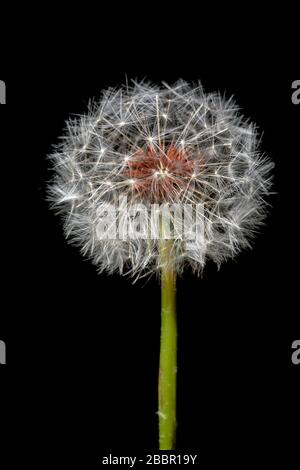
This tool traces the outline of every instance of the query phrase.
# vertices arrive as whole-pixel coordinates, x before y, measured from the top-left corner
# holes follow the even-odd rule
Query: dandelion
[[[271,183],[270,171],[274,164],[260,153],[256,126],[243,118],[233,99],[227,100],[218,93],[205,93],[200,85],[192,86],[181,80],[172,86],[138,83],[118,89],[109,89],[103,93],[100,102],[91,102],[86,115],[68,122],[65,134],[53,155],[54,175],[49,191],[49,197],[55,209],[63,215],[65,232],[68,239],[80,247],[83,254],[91,259],[100,272],[118,273],[130,276],[135,280],[147,275],[158,274],[161,280],[162,306],[161,350],[159,376],[159,411],[160,449],[173,449],[175,445],[176,423],[176,277],[189,267],[200,276],[207,261],[214,261],[219,268],[223,262],[235,256],[243,249],[251,246],[251,241],[265,218],[267,205],[265,198],[270,193]]]

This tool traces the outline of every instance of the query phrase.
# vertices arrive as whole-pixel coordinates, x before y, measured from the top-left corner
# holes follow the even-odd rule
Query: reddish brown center
[[[176,197],[188,188],[194,169],[194,161],[191,159],[186,150],[176,148],[173,144],[166,148],[150,145],[145,149],[139,149],[127,162],[126,174],[129,178],[132,190],[136,195],[143,196],[147,195],[150,200],[155,202],[168,201],[175,201]]]

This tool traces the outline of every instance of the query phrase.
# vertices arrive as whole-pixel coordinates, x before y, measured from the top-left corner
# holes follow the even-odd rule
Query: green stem
[[[171,256],[172,244],[170,240],[162,240],[161,245],[161,262],[162,266],[161,273],[161,335],[160,356],[159,379],[159,446],[160,450],[171,450],[175,449],[176,432],[176,383],[177,361],[177,334],[176,311],[176,273],[171,261]]]

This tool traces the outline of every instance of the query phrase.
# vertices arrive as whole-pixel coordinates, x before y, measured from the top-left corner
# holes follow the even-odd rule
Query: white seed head
[[[89,106],[87,114],[77,119],[69,120],[61,143],[51,157],[54,165],[54,175],[49,188],[49,198],[55,208],[63,215],[66,237],[81,247],[83,254],[91,258],[100,271],[127,273],[136,277],[159,271],[161,266],[160,247],[160,237],[153,238],[148,231],[134,238],[120,234],[120,227],[125,219],[131,228],[136,227],[135,217],[125,217],[137,204],[147,209],[145,219],[147,228],[153,223],[153,214],[157,214],[157,205],[191,207],[184,219],[184,237],[180,229],[177,215],[171,214],[172,238],[172,263],[180,274],[187,265],[197,273],[201,272],[207,260],[213,260],[219,267],[223,261],[236,255],[242,248],[249,247],[252,239],[265,217],[267,204],[264,198],[270,193],[271,183],[270,171],[274,164],[259,153],[256,127],[242,117],[232,99],[227,101],[218,93],[204,93],[200,84],[195,88],[182,80],[171,86],[164,84],[160,86],[144,83],[134,83],[132,87],[105,90],[99,102],[93,102]],[[116,237],[100,237],[98,228],[104,216],[112,207],[116,207],[115,220],[109,225],[118,227]],[[189,243],[186,238],[197,230],[195,214],[199,214],[197,207],[202,207],[200,216],[201,236]],[[126,198],[126,206],[117,204],[121,198]]]

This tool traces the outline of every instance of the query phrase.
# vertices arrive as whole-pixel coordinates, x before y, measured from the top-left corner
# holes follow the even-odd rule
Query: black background
[[[291,104],[292,82],[299,77],[295,68],[286,66],[283,50],[243,44],[242,54],[234,47],[238,39],[220,39],[218,46],[201,47],[197,28],[192,36],[187,26],[166,43],[151,22],[142,29],[133,24],[131,37],[126,34],[132,23],[121,29],[113,42],[109,20],[104,32],[111,38],[105,42],[99,31],[99,42],[77,30],[65,35],[58,44],[54,28],[45,41],[38,32],[25,46],[21,41],[14,48],[0,77],[7,84],[7,105],[0,108],[3,171],[2,188],[3,260],[7,259],[3,284],[5,288],[0,328],[0,338],[7,344],[7,366],[1,366],[2,457],[9,455],[11,467],[19,457],[23,462],[72,466],[76,464],[93,469],[103,454],[131,455],[157,450],[157,385],[160,325],[160,290],[156,279],[134,283],[123,277],[98,275],[94,266],[82,258],[78,250],[65,242],[59,220],[49,209],[46,199],[46,186],[51,174],[46,158],[61,133],[66,119],[73,113],[84,113],[89,97],[98,96],[103,88],[123,83],[128,78],[173,82],[179,78],[194,81],[200,79],[207,91],[219,90],[235,97],[245,115],[251,117],[263,132],[262,149],[276,163],[271,212],[251,251],[244,252],[234,261],[224,264],[219,272],[209,264],[201,280],[187,272],[178,283],[179,362],[178,367],[178,451],[199,453],[199,462],[209,459],[211,468],[220,463],[240,467],[247,463],[285,462],[299,448],[299,366],[291,364],[292,342],[300,337],[297,275],[299,235],[297,227],[299,193],[299,132],[300,106]]]

